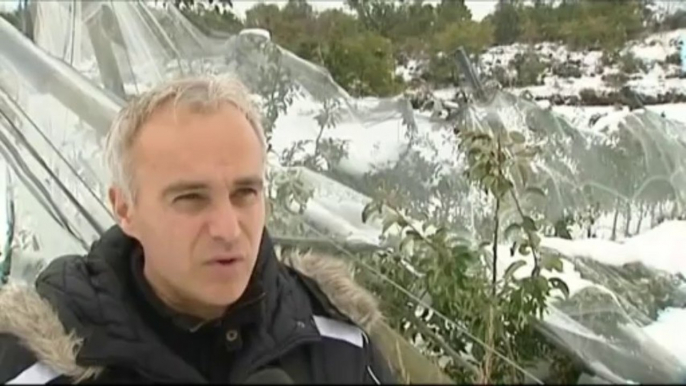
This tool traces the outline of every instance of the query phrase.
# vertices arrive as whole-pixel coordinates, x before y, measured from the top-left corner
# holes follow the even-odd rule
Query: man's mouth
[[[240,261],[241,259],[242,258],[235,256],[237,257],[225,257],[215,258],[210,261],[209,264],[214,265],[226,266],[234,264]]]

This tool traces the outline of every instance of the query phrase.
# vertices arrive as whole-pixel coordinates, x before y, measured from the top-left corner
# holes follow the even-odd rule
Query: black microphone
[[[266,368],[268,369],[261,370],[249,376],[243,384],[294,384],[294,382],[288,374],[284,370],[277,368]]]

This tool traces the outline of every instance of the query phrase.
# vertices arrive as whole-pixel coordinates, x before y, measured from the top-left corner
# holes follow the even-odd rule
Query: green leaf
[[[522,133],[518,132],[510,132],[509,136],[515,144],[521,144],[525,143],[526,139],[524,135]]]
[[[484,186],[491,190],[494,190],[494,186],[496,182],[496,177],[491,175],[488,175],[484,177],[482,183],[483,181]]]
[[[378,202],[377,201],[373,201],[371,202],[365,206],[362,212],[362,222],[365,223],[368,221],[375,212],[380,211],[380,206]]]
[[[537,290],[542,294],[547,294],[550,288],[550,283],[549,285],[548,279],[542,276],[536,276],[536,278],[535,285]]]
[[[456,245],[451,249],[451,253],[453,257],[459,259],[467,261],[473,261],[476,256],[470,247],[466,245]]]
[[[421,235],[416,231],[414,229],[410,229],[406,231],[406,236],[409,237],[410,237],[416,240],[418,239],[419,240],[423,239]]]
[[[517,162],[516,165],[522,179],[522,184],[527,185],[530,178],[530,172],[528,166],[528,165]]]
[[[520,244],[518,250],[519,254],[526,256],[530,253],[530,246],[528,242],[529,241],[525,241]]]
[[[523,260],[518,260],[509,265],[504,274],[504,279],[506,282],[510,280],[518,269],[526,265],[526,262]]]
[[[532,218],[528,216],[524,216],[523,219],[522,225],[525,230],[529,232],[534,232],[537,230],[535,222]]]
[[[505,178],[499,178],[497,181],[497,190],[495,193],[497,197],[502,197],[515,187],[514,186],[513,183],[509,180]]]
[[[549,281],[551,286],[554,288],[558,289],[564,294],[565,298],[568,298],[569,296],[570,291],[568,285],[562,280],[558,278],[550,278]]]
[[[399,246],[399,250],[402,251],[404,251],[410,248],[413,244],[413,238],[411,237],[407,237],[403,238]]]
[[[540,245],[541,239],[538,233],[532,232],[528,234],[529,235],[531,243],[533,249],[538,249]]]
[[[510,239],[513,234],[513,233],[518,232],[521,230],[521,225],[518,223],[512,223],[506,228],[504,232],[504,236],[506,239]]]
[[[393,225],[397,223],[399,218],[398,216],[394,214],[389,214],[383,221],[382,230],[382,234],[385,234],[388,229]]]
[[[543,269],[550,271],[554,271],[563,272],[563,263],[561,258],[557,256],[546,255],[541,258],[541,265]]]
[[[447,235],[447,231],[445,227],[439,227],[432,236],[431,234],[431,239],[435,242],[441,243],[445,241]]]

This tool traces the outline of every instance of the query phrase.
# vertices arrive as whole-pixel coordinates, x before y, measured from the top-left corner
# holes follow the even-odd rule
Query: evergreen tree
[[[520,15],[516,5],[510,0],[499,0],[494,13],[492,16],[492,23],[494,26],[494,39],[496,44],[503,45],[511,44],[518,40],[521,34]]]

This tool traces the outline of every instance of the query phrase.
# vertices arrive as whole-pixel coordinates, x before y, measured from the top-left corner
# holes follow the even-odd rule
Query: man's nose
[[[240,227],[238,219],[238,214],[231,201],[227,199],[217,204],[212,212],[209,224],[209,232],[211,237],[231,243],[236,240],[240,234]]]

